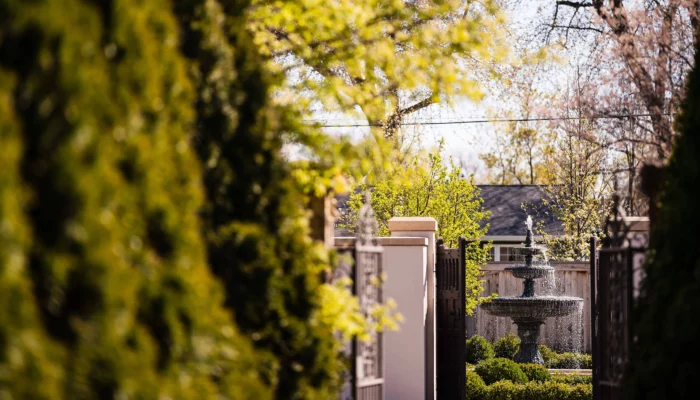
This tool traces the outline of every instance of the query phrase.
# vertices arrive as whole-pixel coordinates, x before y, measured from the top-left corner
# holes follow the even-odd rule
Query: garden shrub
[[[187,75],[192,63],[184,58],[177,43],[181,36],[170,1],[46,1],[0,0],[0,246],[0,397],[19,399],[158,399],[271,398],[276,376],[262,376],[259,366],[277,364],[265,351],[256,351],[233,322],[231,312],[225,309],[223,287],[209,270],[199,215],[203,202],[201,165],[190,143],[195,122],[195,84]],[[317,334],[289,338],[289,343],[310,343],[303,357],[315,354]],[[260,96],[260,87],[249,87],[235,96]],[[307,302],[294,306],[308,309]]]
[[[552,375],[552,380],[559,382],[564,383],[571,385],[578,384],[592,384],[592,375],[572,374],[565,374],[567,375],[559,374]]]
[[[494,357],[494,351],[492,345],[484,338],[478,335],[475,335],[466,341],[466,360],[468,363],[475,364],[479,363],[481,361],[490,359]]]
[[[510,333],[498,339],[494,344],[494,349],[495,357],[502,358],[507,358],[513,360],[518,351],[520,344],[520,340],[517,335]]]
[[[486,393],[485,400],[525,400],[524,395],[526,386],[523,384],[516,384],[508,380],[501,380],[489,385]]]
[[[700,73],[698,69],[700,65],[700,41],[696,41],[694,67],[687,80],[686,97],[676,117],[674,131],[678,132],[670,159],[663,174],[660,198],[655,200],[660,207],[651,225],[650,247],[644,268],[645,276],[632,314],[635,339],[632,343],[625,387],[629,389],[628,398],[637,400],[656,399],[698,399],[698,380],[697,365],[700,354],[698,343],[700,328],[697,318],[700,313],[700,257],[699,234],[697,228],[700,224],[700,208],[698,204],[698,184],[700,178]]]
[[[332,330],[319,319],[321,278],[327,253],[309,237],[305,201],[282,154],[283,135],[293,131],[300,119],[272,102],[270,83],[257,48],[245,27],[249,0],[55,1],[0,0],[0,287],[0,393],[19,399],[203,398],[300,399],[333,398],[342,364]]]
[[[530,382],[531,381],[542,382],[550,380],[552,377],[547,368],[542,365],[536,364],[518,364],[522,371],[524,372]]]
[[[475,371],[484,381],[488,385],[501,380],[508,380],[517,383],[525,383],[529,380],[517,363],[511,360],[503,358],[494,358],[480,362],[476,367]]]
[[[204,193],[204,203],[200,210],[201,234],[206,240],[208,261],[211,269],[223,282],[226,295],[225,304],[231,311],[241,331],[252,338],[257,349],[273,355],[274,362],[269,379],[276,384],[276,397],[280,399],[305,398],[313,399],[334,397],[342,364],[333,331],[318,315],[321,309],[322,273],[328,267],[326,250],[310,238],[306,200],[283,155],[284,136],[291,132],[303,132],[299,116],[277,105],[272,99],[271,78],[261,66],[265,61],[246,29],[245,13],[250,0],[204,1],[182,0],[175,2],[180,26],[182,51],[188,58],[192,78],[196,83],[195,122],[192,126],[193,143],[203,168],[201,177]]]
[[[548,347],[546,345],[540,344],[538,347],[539,351],[542,356],[545,363],[546,364],[553,358],[556,356],[556,352],[552,350]]]
[[[592,369],[592,359],[591,355],[580,353],[565,352],[565,353],[557,354],[550,358],[546,365],[548,368],[555,369]]]
[[[483,400],[486,393],[487,387],[485,383],[481,377],[476,373],[469,370],[466,374],[466,400]]]
[[[586,384],[578,384],[570,385],[570,392],[568,396],[567,400],[592,400],[593,396],[592,383],[588,383]]]
[[[516,384],[510,381],[502,380],[495,383],[487,387],[487,391],[485,396],[485,400],[592,400],[592,386],[580,384],[578,385],[569,385],[551,381],[541,383],[539,382],[529,382],[525,384]]]

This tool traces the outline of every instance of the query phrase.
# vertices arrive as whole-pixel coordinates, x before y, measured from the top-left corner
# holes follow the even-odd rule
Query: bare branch
[[[569,30],[570,29],[582,31],[593,31],[599,33],[603,33],[605,32],[601,29],[592,27],[584,27],[572,25],[551,25],[548,27],[556,29],[565,29]]]
[[[582,8],[593,7],[593,3],[579,2],[563,0],[558,0],[556,3],[557,6],[564,6],[576,8]]]

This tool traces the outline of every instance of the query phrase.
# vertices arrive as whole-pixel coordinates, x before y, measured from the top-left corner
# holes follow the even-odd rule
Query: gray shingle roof
[[[546,232],[550,234],[561,234],[562,230],[561,222],[554,215],[550,208],[542,203],[546,195],[541,186],[537,185],[477,185],[481,192],[481,196],[484,201],[484,208],[492,212],[489,222],[488,236],[500,236],[525,235],[524,221],[529,213],[535,221],[545,222]],[[527,212],[522,208],[523,203],[527,205]]]

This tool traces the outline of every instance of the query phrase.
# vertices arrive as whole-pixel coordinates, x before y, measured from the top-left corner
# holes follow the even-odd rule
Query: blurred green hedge
[[[296,191],[280,154],[283,130],[292,128],[296,117],[270,103],[269,84],[255,46],[241,24],[247,1],[0,0],[0,287],[0,392],[17,399],[198,398],[324,398],[334,394],[341,365],[330,330],[315,320],[323,256],[308,237],[302,197]]]

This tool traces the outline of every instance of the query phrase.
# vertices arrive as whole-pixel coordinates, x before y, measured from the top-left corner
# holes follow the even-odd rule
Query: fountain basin
[[[544,265],[534,266],[514,266],[505,268],[505,271],[511,272],[514,277],[528,280],[541,278],[554,271],[554,267]]]
[[[559,317],[568,315],[574,313],[583,306],[583,298],[573,297],[537,296],[533,297],[506,296],[493,299],[489,302],[485,303],[480,306],[483,310],[492,315],[512,318],[514,322],[541,321],[549,317]]]

